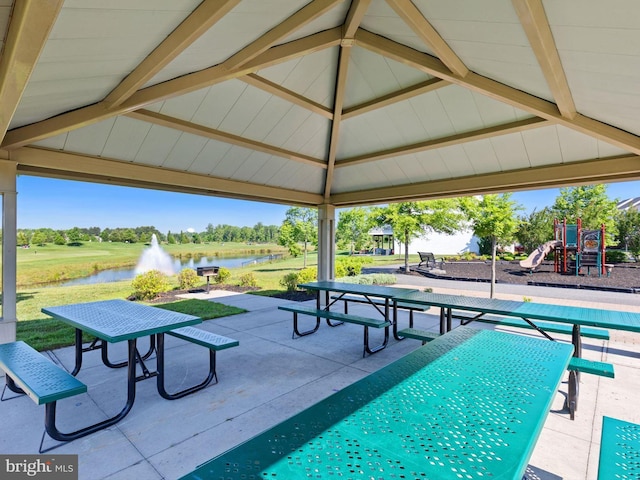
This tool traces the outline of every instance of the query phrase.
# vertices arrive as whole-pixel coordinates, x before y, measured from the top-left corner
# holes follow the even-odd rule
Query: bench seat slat
[[[610,378],[614,378],[614,366],[608,363],[583,359],[585,358],[572,357],[567,370],[571,370]]]
[[[88,387],[69,373],[49,360],[43,355],[22,341],[0,344],[0,366],[29,397],[38,405],[45,404],[86,392]]]
[[[168,332],[169,335],[189,341],[213,350],[217,351],[237,346],[239,345],[239,341],[226,337],[198,328],[186,326]]]
[[[430,341],[440,336],[439,333],[433,332],[412,328],[406,328],[397,332],[398,336],[420,340],[424,342]]]
[[[280,309],[296,313],[340,321],[347,323],[352,323],[375,328],[382,328],[391,326],[391,323],[382,319],[376,319],[346,314],[334,311],[329,311],[312,307],[293,305],[283,305],[278,307]]]

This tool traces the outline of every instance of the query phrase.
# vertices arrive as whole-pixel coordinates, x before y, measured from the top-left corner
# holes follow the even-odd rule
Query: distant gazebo
[[[373,251],[374,255],[392,255],[394,252],[394,237],[392,228],[388,226],[383,227],[377,227],[372,229],[368,232],[372,239],[375,246]]]

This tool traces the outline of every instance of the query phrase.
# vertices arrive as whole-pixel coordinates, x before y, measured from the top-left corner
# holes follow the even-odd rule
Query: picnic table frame
[[[404,339],[398,335],[398,327],[397,302],[394,300],[396,296],[418,291],[414,289],[410,289],[378,285],[366,285],[343,282],[329,281],[318,281],[298,285],[299,288],[316,291],[316,309],[322,309],[329,310],[331,306],[342,300],[345,295],[357,295],[363,297],[365,302],[372,306],[388,321],[392,324],[393,337],[397,340]],[[384,306],[381,310],[380,306],[373,301],[374,298],[380,298],[384,300]],[[332,301],[331,297],[331,292],[339,294]],[[336,326],[339,324],[332,324],[328,318],[326,323],[330,326]],[[324,307],[323,304],[322,293],[324,293]]]
[[[157,390],[165,399],[164,380],[164,333],[177,328],[202,323],[201,319],[194,316],[170,311],[122,300],[101,301],[42,308],[42,312],[65,323],[75,327],[75,367],[72,373],[75,377],[80,372],[83,353],[89,351],[82,346],[82,333],[87,332],[102,340],[101,346],[103,363],[105,361],[108,343],[127,341],[127,361],[116,364],[105,364],[110,367],[127,367],[127,399],[124,408],[116,415],[108,419],[72,433],[62,433],[55,428],[55,418],[45,418],[45,423],[54,426],[49,434],[52,438],[62,441],[70,441],[116,424],[128,414],[133,406],[136,394],[136,382],[157,376]],[[151,345],[157,353],[156,371],[150,371],[144,362],[148,354],[141,355],[137,347],[137,339],[146,336],[154,338]],[[142,371],[141,376],[136,372],[139,365]]]
[[[434,480],[457,478],[457,473],[465,472],[464,478],[495,478],[521,480],[573,351],[573,345],[495,331],[460,327],[330,396],[307,409],[198,467],[182,479],[220,478],[231,479],[254,478],[327,478],[331,476],[354,479],[387,478],[427,478]]]

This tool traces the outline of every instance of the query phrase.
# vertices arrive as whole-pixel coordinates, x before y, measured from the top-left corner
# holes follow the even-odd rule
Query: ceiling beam
[[[340,26],[332,29],[271,48],[248,63],[244,69],[228,70],[219,65],[186,75],[140,90],[116,108],[108,109],[107,104],[103,102],[85,107],[7,132],[1,148],[10,150],[72,130],[96,123],[103,120],[141,108],[162,100],[184,94],[259,70],[304,55],[340,44],[342,30]]]
[[[474,195],[550,188],[634,180],[640,180],[640,157],[634,155],[565,163],[560,165],[521,169],[497,173],[423,182],[354,192],[348,192],[332,195],[329,202],[337,207],[348,207],[371,204],[404,201],[416,201],[436,198],[469,196]]]
[[[64,1],[60,0],[26,0],[13,3],[13,8],[10,17],[0,64],[0,139],[4,138],[37,61],[44,47]]]
[[[349,166],[406,155],[418,153],[426,151],[490,138],[524,131],[542,127],[550,124],[547,120],[537,117],[530,118],[501,125],[494,126],[463,133],[435,139],[410,145],[403,146],[376,152],[365,154],[336,161],[336,168]]]
[[[543,5],[541,0],[511,0],[522,25],[549,87],[562,115],[570,119],[576,118],[577,113],[576,108],[554,40]]]
[[[382,108],[422,95],[446,86],[451,84],[448,82],[435,77],[426,81],[420,83],[383,96],[358,105],[352,106],[342,111],[342,119],[344,120]]]
[[[247,63],[270,48],[272,46],[314,20],[332,8],[343,0],[314,0],[269,31],[263,34],[256,40],[228,58],[222,65],[227,69],[236,69]]]
[[[367,31],[360,29],[356,35],[357,45],[425,72],[448,81],[453,84],[463,87],[559,124],[571,129],[606,142],[635,154],[640,154],[640,137],[609,125],[578,114],[573,118],[564,117],[559,111],[557,105],[483,76],[470,72],[463,78],[453,74],[449,70],[440,60],[429,55]]]
[[[205,0],[167,37],[114,89],[105,97],[104,101],[110,109],[118,106],[133,94],[195,41],[199,38],[238,4],[241,0]]]
[[[325,180],[324,196],[327,200],[331,193],[331,188],[332,184],[340,132],[341,114],[343,106],[346,84],[347,74],[351,49],[351,42],[347,41],[344,46],[340,48],[339,62],[337,72],[337,77],[335,90],[334,113],[330,135],[327,163],[327,170]]]
[[[449,69],[453,73],[461,77],[466,76],[469,72],[468,68],[427,20],[419,9],[413,4],[411,0],[387,0],[387,2],[392,8],[402,19],[421,39]]]
[[[285,88],[262,77],[255,74],[249,74],[239,78],[239,80],[269,93],[308,110],[329,119],[333,119],[333,113],[331,109],[319,103],[313,101],[297,93]]]
[[[25,147],[11,152],[11,160],[17,162],[18,173],[50,177],[135,187],[165,190],[169,191],[259,201],[265,201],[290,205],[316,206],[322,203],[321,195],[263,185],[259,185],[168,169],[135,164],[134,163],[32,147]]]
[[[372,0],[354,0],[352,3],[346,18],[343,28],[343,38],[348,39],[353,39],[359,27],[361,22],[365,15]]]
[[[323,160],[304,155],[260,142],[241,137],[237,135],[207,127],[149,110],[142,109],[126,114],[128,117],[188,133],[256,151],[298,162],[322,168],[326,168],[326,164]]]

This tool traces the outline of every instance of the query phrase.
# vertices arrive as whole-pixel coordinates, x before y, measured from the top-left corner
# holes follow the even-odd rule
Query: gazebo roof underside
[[[640,179],[640,2],[588,0],[204,0],[31,0],[0,2],[0,26],[4,39],[0,61],[1,159],[17,163],[18,173],[306,206],[330,204],[340,207],[528,189]]]

